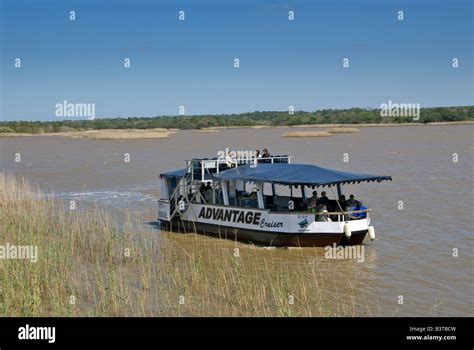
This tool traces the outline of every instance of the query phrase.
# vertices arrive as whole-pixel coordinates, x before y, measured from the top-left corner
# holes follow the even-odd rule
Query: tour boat
[[[326,197],[323,205],[310,204],[312,191],[330,190],[335,198],[341,198],[343,185],[365,182],[379,182],[392,179],[391,177],[338,171],[308,164],[292,164],[290,155],[261,158],[204,158],[188,160],[185,168],[160,174],[161,184],[161,197],[158,201],[158,216],[162,229],[170,231],[199,233],[266,246],[302,246],[352,245],[361,244],[368,233],[372,241],[376,235],[369,216],[370,208],[345,205],[342,201]],[[333,189],[337,189],[337,197]]]

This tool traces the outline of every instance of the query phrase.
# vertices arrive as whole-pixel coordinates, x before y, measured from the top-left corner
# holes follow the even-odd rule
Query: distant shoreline
[[[0,134],[6,133],[20,135],[27,134],[54,134],[63,133],[76,132],[76,136],[80,137],[81,133],[87,132],[86,137],[97,138],[98,134],[91,131],[98,130],[102,133],[109,129],[108,138],[117,138],[117,131],[113,132],[110,130],[124,130],[124,137],[131,138],[138,138],[138,132],[145,130],[191,130],[196,129],[202,132],[215,132],[220,129],[231,128],[258,128],[299,127],[332,128],[340,126],[353,127],[421,125],[434,125],[469,124],[474,121],[474,105],[470,106],[432,107],[413,109],[391,107],[387,110],[362,108],[338,109],[325,109],[308,112],[295,110],[281,111],[258,111],[234,114],[182,115],[175,115],[148,117],[128,117],[84,119],[84,118],[61,119],[49,121],[0,121]],[[148,132],[146,138],[154,138]]]
[[[452,125],[474,125],[474,120],[466,120],[462,121],[442,122],[414,123],[367,123],[353,124],[355,123],[347,124],[342,123],[324,124],[312,124],[290,125],[268,126],[264,125],[250,126],[221,126],[217,127],[207,128],[205,129],[249,129],[282,128],[323,128],[354,127],[354,128],[361,127],[387,127],[410,126],[429,126]],[[200,130],[198,129],[191,129],[194,130]]]
[[[170,137],[173,134],[182,130],[180,129],[168,129],[160,128],[158,129],[102,129],[79,131],[73,131],[42,133],[0,133],[0,137],[20,137],[43,136],[47,136],[96,139],[108,140],[117,139],[162,139]],[[264,125],[252,126],[221,126],[197,129],[184,129],[187,131],[193,131],[205,133],[216,133],[221,130],[232,129],[289,129],[287,128],[301,129],[305,128],[312,129],[318,128],[322,129],[337,128],[355,128],[378,127],[399,127],[422,126],[439,126],[462,125],[474,125],[474,121],[470,120],[464,121],[442,122],[418,123],[372,123],[350,124],[313,124],[278,126],[268,126]]]

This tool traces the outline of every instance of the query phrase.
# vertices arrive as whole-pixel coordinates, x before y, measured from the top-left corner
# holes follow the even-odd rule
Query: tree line
[[[30,133],[34,134],[105,129],[151,129],[155,128],[198,129],[213,127],[237,127],[260,126],[287,126],[311,124],[349,124],[378,123],[409,123],[416,122],[420,123],[461,121],[474,120],[474,106],[459,106],[451,107],[420,108],[419,120],[414,121],[412,117],[382,117],[380,109],[353,108],[349,109],[325,109],[312,112],[296,111],[292,114],[287,111],[260,111],[238,114],[216,115],[168,116],[146,117],[112,118],[89,120],[28,121],[14,121],[0,122],[0,133],[14,132],[19,133]]]

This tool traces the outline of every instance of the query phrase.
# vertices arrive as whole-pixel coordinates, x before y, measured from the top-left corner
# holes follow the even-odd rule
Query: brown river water
[[[365,261],[324,259],[324,248],[280,249],[269,250],[261,249],[260,253],[287,261],[299,254],[315,257],[326,278],[349,281],[365,293],[369,302],[376,306],[376,314],[383,316],[474,316],[474,276],[473,193],[474,125],[451,125],[446,126],[374,127],[360,128],[360,133],[335,135],[330,137],[310,138],[282,138],[285,132],[303,130],[292,128],[242,129],[228,129],[210,133],[194,131],[180,131],[166,139],[118,140],[94,140],[45,136],[0,138],[0,169],[25,176],[39,184],[55,197],[66,200],[75,199],[79,205],[98,202],[110,208],[130,211],[143,223],[156,220],[156,200],[159,196],[158,173],[184,167],[184,159],[215,156],[219,150],[250,150],[268,148],[272,154],[290,154],[294,163],[309,163],[345,171],[361,172],[392,176],[394,181],[377,184],[360,184],[342,189],[346,196],[353,193],[373,209],[371,216],[377,235],[376,241],[365,240]],[[15,153],[21,154],[21,162],[15,162]],[[130,162],[124,162],[125,153],[130,154]],[[175,241],[186,245],[184,236]],[[343,162],[345,152],[349,155],[349,162]],[[458,256],[453,256],[453,249],[458,249]],[[456,152],[458,162],[452,162]],[[398,304],[400,294],[404,304]],[[331,190],[327,190],[329,197],[333,196]]]

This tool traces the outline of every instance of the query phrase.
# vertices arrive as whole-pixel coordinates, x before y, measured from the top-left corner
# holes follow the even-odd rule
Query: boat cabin
[[[274,213],[304,213],[313,212],[318,215],[318,220],[330,220],[345,221],[367,216],[369,209],[353,202],[349,205],[340,201],[342,185],[364,182],[378,182],[392,178],[388,176],[378,176],[356,173],[348,173],[307,164],[291,164],[291,157],[286,155],[280,155],[267,158],[257,158],[238,159],[206,158],[194,159],[186,161],[187,167],[176,171],[161,174],[162,184],[162,198],[171,200],[171,210],[183,211],[189,203],[205,204],[230,207],[263,209]],[[316,203],[311,201],[313,191],[318,191],[318,196],[325,190],[333,199],[321,199]]]

